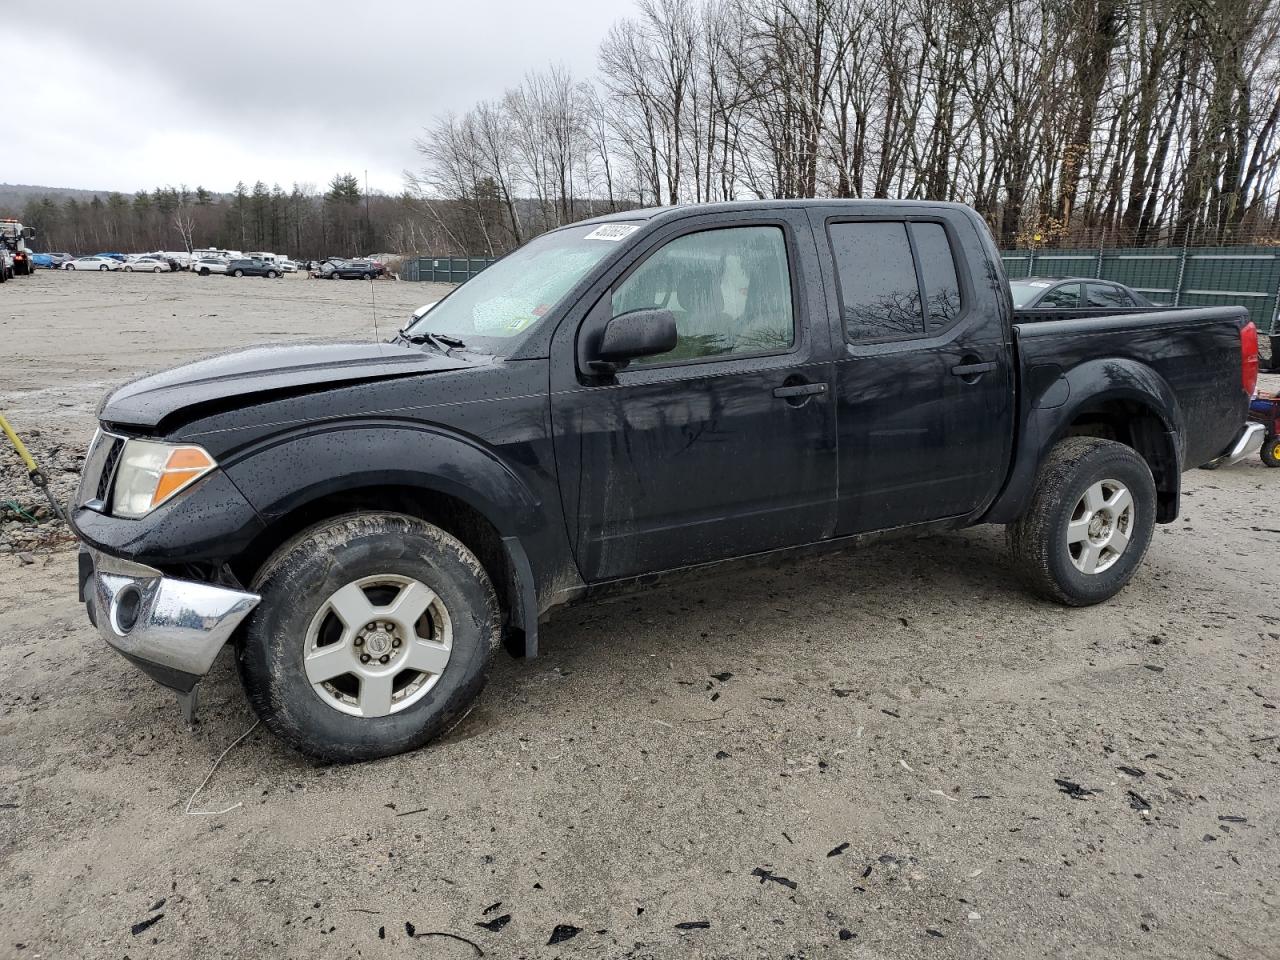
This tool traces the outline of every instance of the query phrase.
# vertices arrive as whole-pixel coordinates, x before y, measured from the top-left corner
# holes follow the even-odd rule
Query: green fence
[[[497,258],[467,257],[465,258],[424,258],[410,259],[405,262],[402,272],[404,280],[443,283],[464,283],[495,262]]]
[[[1114,280],[1136,289],[1158,303],[1179,306],[1237,305],[1246,307],[1262,333],[1272,333],[1280,324],[1280,247],[1236,247],[1166,248],[1131,248],[1012,250],[1001,253],[1007,274],[1012,278],[1035,276],[1058,277],[1075,276]]]

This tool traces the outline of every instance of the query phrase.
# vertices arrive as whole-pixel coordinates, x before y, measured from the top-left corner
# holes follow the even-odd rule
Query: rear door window
[[[847,339],[851,342],[921,335],[923,331],[923,316],[918,281],[905,222],[846,222],[831,224],[829,229],[832,251],[839,280],[842,319]]]
[[[958,320],[962,311],[962,294],[955,259],[944,225],[936,222],[861,221],[830,223],[829,236],[839,282],[842,320],[848,342],[894,339],[936,334]]]

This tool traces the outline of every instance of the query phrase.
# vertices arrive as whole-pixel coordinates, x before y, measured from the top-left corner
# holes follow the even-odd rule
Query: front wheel
[[[272,279],[277,277],[277,273],[274,271],[268,270],[265,277]]]
[[[201,268],[199,271],[199,275],[203,277],[210,275],[210,270],[207,268]]]
[[[1034,592],[1071,607],[1100,603],[1115,595],[1129,582],[1146,552],[1153,534],[1157,502],[1155,485],[1147,462],[1133,449],[1117,442],[1089,437],[1074,437],[1062,441],[1053,448],[1040,470],[1032,500],[1025,514],[1009,528],[1009,544],[1019,573]]]
[[[1280,437],[1272,437],[1265,442],[1259,452],[1262,463],[1271,468],[1280,468]]]
[[[162,268],[158,266],[154,267],[153,272],[158,274],[162,272]]]
[[[460,541],[429,523],[396,513],[345,515],[316,525],[280,548],[255,578],[253,587],[263,598],[249,620],[238,654],[239,673],[253,708],[273,732],[307,755],[330,761],[363,761],[415,749],[451,728],[483,687],[500,638],[499,608],[493,586],[479,561]]]
[[[99,272],[107,272],[110,268],[106,264],[102,264],[99,268]]]

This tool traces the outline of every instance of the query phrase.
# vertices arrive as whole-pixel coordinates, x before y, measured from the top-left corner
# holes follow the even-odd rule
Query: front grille
[[[95,436],[85,460],[78,498],[80,505],[104,512],[108,502],[115,471],[124,448],[125,438],[99,430]]]

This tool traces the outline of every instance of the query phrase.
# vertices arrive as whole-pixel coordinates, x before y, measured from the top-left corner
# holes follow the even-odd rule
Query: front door
[[[552,407],[566,515],[583,579],[596,582],[723,559],[821,539],[831,534],[835,513],[836,455],[828,327],[816,269],[813,235],[801,211],[771,211],[767,218],[738,215],[686,218],[655,234],[587,317],[605,318],[638,309],[662,308],[675,314],[679,338],[672,352],[635,361],[612,377],[602,379],[563,358],[574,355],[575,329],[557,331],[556,339]]]

